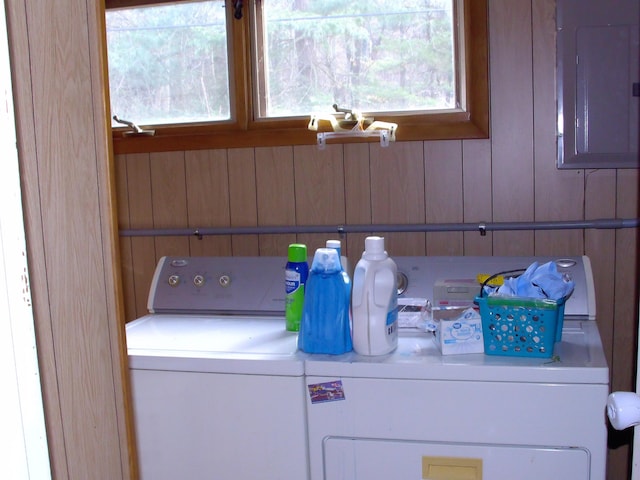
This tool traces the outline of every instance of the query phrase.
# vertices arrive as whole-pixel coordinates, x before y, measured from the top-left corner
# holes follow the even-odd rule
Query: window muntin
[[[256,0],[254,36],[256,100],[258,118],[303,116],[315,111],[330,110],[333,104],[368,112],[420,112],[449,110],[458,107],[455,61],[454,0],[419,0],[399,2],[384,0],[369,0],[365,2],[338,2],[331,0]]]
[[[132,8],[107,10],[106,17],[110,93],[112,114],[142,125],[154,125],[227,120],[231,118],[226,18],[224,0],[195,1],[165,5],[155,5]]]

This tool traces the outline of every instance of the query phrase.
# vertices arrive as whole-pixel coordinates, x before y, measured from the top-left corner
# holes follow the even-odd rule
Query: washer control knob
[[[180,281],[180,279],[179,275],[175,274],[171,274],[168,279],[168,283],[171,287],[175,287],[179,285]]]
[[[205,279],[203,275],[199,274],[196,274],[193,279],[193,283],[196,287],[200,287],[204,286],[205,282]]]
[[[227,287],[230,285],[231,281],[231,279],[229,275],[228,274],[224,274],[220,276],[218,281],[221,287]]]
[[[170,262],[171,266],[176,267],[183,267],[187,265],[188,265],[188,260],[184,259],[175,259]]]

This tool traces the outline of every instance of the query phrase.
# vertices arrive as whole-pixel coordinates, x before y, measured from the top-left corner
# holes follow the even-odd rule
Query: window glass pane
[[[227,40],[224,0],[214,0],[106,11],[109,78],[112,114],[142,125],[223,120],[230,119],[230,98],[228,73]]]
[[[398,3],[385,0],[352,1],[334,0],[262,0],[262,23],[257,30],[264,33],[258,44],[263,43],[262,71],[258,72],[261,97],[258,101],[262,117],[305,115],[315,111],[327,111],[336,102],[340,107],[372,112],[400,112],[451,109],[456,107],[456,85],[453,18],[453,0],[406,0]]]

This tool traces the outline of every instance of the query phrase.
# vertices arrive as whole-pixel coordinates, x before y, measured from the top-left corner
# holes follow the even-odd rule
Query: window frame
[[[123,154],[168,151],[184,151],[204,149],[296,145],[313,145],[317,143],[316,133],[307,129],[309,117],[269,119],[253,119],[254,103],[252,54],[251,49],[252,18],[255,13],[255,1],[245,1],[241,20],[233,18],[233,1],[226,4],[228,35],[232,117],[230,121],[149,126],[155,129],[155,136],[124,136],[125,128],[112,128],[114,154]],[[464,43],[457,42],[458,54],[463,53],[465,62],[460,66],[460,77],[465,81],[460,90],[463,106],[459,111],[435,112],[421,114],[375,115],[376,120],[398,123],[395,141],[411,141],[461,139],[489,138],[488,13],[487,0],[462,0]],[[106,9],[176,2],[174,0],[106,0]],[[379,140],[350,137],[331,141],[337,143],[374,142]]]

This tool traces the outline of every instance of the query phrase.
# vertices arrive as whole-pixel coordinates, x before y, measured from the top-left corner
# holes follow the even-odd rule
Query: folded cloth
[[[549,299],[558,301],[569,296],[573,291],[575,284],[569,274],[558,272],[556,263],[551,261],[541,265],[536,262],[532,263],[525,271],[522,275],[505,279],[504,284],[497,289],[493,288],[489,291],[485,289],[485,293],[493,294],[524,297]]]

